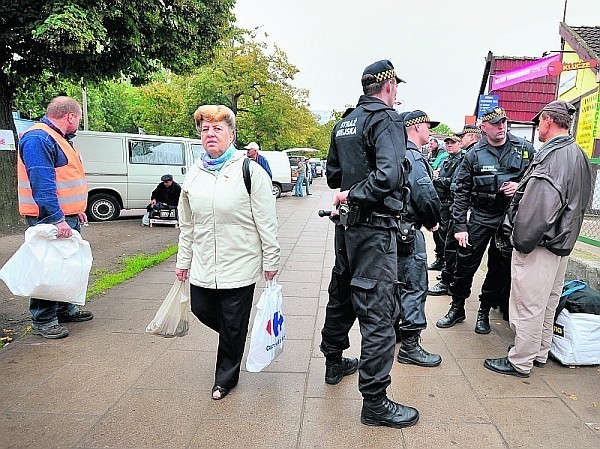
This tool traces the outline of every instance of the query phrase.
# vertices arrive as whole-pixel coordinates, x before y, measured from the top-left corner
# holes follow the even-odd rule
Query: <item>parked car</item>
[[[87,212],[88,218],[92,221],[107,221],[117,219],[123,209],[145,208],[150,201],[151,193],[163,174],[171,174],[176,182],[181,184],[187,171],[197,157],[204,151],[200,140],[174,137],[106,132],[79,131],[74,141],[83,162],[89,188]]]
[[[278,198],[284,193],[289,192],[293,190],[295,180],[292,182],[290,162],[286,154],[278,151],[261,151],[260,154],[266,158],[272,173],[272,184],[273,194]]]

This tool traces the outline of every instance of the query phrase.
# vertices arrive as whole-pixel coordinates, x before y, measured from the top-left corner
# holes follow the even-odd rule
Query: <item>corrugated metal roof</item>
[[[488,93],[499,96],[499,105],[505,109],[509,119],[513,121],[530,121],[542,107],[555,99],[556,86],[558,82],[558,77],[546,76],[523,82],[501,89]],[[491,89],[491,76],[520,67],[532,61],[539,59],[534,57],[525,57],[493,56],[488,85]]]

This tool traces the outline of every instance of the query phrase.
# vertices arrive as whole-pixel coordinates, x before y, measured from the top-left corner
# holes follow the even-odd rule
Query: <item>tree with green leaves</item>
[[[448,135],[452,133],[453,132],[449,126],[443,123],[440,123],[439,125],[431,130],[432,133],[439,134]]]
[[[0,2],[0,129],[11,129],[15,132],[12,116],[14,94],[17,88],[43,82],[56,86],[62,80],[72,80],[84,84],[114,77],[126,76],[136,83],[143,82],[161,66],[181,74],[207,61],[221,37],[225,34],[233,17],[231,13],[235,0],[142,0],[134,2],[125,0],[97,1],[65,0],[61,2],[18,0]],[[0,153],[0,227],[5,229],[16,222],[16,161],[14,152],[4,151]]]

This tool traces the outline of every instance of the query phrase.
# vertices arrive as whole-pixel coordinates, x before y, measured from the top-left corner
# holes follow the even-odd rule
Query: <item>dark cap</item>
[[[401,120],[402,121],[404,122],[406,115],[407,115],[411,112],[409,111],[404,111],[400,113],[399,112],[399,116]]]
[[[458,142],[460,141],[460,137],[454,133],[450,133],[449,135],[444,138],[444,142],[449,141]]]
[[[421,123],[430,123],[432,129],[436,127],[441,123],[438,121],[432,121],[424,111],[418,110],[410,112],[406,115],[404,119],[404,123],[407,128]]]
[[[161,179],[162,182],[171,181],[173,180],[173,176],[170,174],[166,174],[162,176]]]
[[[548,112],[564,116],[570,118],[576,112],[576,108],[571,104],[565,101],[561,100],[554,100],[542,108],[535,117],[531,120],[537,125],[539,122],[540,117],[543,112]]]
[[[497,123],[503,119],[507,119],[506,113],[504,109],[500,107],[492,107],[484,110],[483,115],[481,119],[482,122],[489,122],[493,124]]]
[[[469,133],[477,134],[481,134],[482,132],[479,126],[473,125],[464,125],[462,131],[456,133],[455,132],[456,136],[461,137]]]
[[[396,78],[397,83],[406,82],[398,77],[394,68],[392,64],[389,60],[381,60],[371,64],[364,69],[363,74],[362,85],[365,86],[375,83],[378,83],[389,79]],[[372,77],[363,78],[367,75],[372,75]]]

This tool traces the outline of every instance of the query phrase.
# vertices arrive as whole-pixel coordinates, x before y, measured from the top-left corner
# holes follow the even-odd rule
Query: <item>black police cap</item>
[[[393,64],[388,60],[381,60],[373,63],[366,67],[363,72],[362,85],[365,86],[375,83],[379,83],[386,80],[395,78],[398,83],[406,82],[398,77],[395,70]],[[368,77],[365,78],[366,75],[373,75]]]

